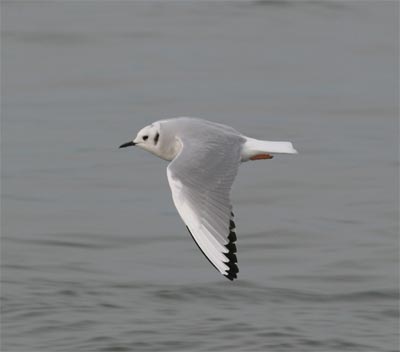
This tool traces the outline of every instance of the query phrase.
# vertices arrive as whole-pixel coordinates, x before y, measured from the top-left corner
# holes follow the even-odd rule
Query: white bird
[[[196,118],[180,117],[155,122],[141,129],[134,140],[121,145],[120,149],[130,146],[138,146],[170,162],[167,168],[167,175],[174,203],[182,219],[200,250],[215,268],[222,274],[230,280],[237,278],[238,270],[235,243],[237,239],[235,232],[235,227],[230,199],[230,190],[240,164],[249,160],[271,159],[273,154],[277,153],[290,154],[297,154],[291,142],[275,141],[266,141],[249,138],[228,126]]]

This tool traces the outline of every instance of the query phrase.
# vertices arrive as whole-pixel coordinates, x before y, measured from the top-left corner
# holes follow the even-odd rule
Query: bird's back
[[[188,117],[178,117],[176,118],[160,121],[163,128],[169,135],[174,134],[177,138],[189,140],[193,143],[211,143],[215,146],[228,140],[232,142],[234,140],[240,143],[244,143],[245,137],[233,128],[225,125],[198,118]]]

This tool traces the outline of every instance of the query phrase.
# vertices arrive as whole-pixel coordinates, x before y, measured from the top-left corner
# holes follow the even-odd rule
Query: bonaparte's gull
[[[290,142],[259,140],[247,137],[228,126],[196,118],[180,117],[155,122],[141,129],[134,140],[121,145],[120,149],[130,146],[138,146],[170,162],[167,168],[167,175],[174,203],[189,232],[203,254],[218,271],[230,280],[237,278],[238,270],[235,243],[237,239],[235,232],[235,227],[229,193],[240,163],[251,160],[271,159],[275,153],[292,154],[298,154]]]

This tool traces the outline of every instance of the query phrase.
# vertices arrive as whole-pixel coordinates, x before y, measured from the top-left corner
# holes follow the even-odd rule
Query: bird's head
[[[151,124],[141,129],[137,134],[133,141],[128,142],[121,145],[120,148],[123,148],[131,146],[137,146],[150,152],[157,155],[159,154],[160,136],[160,124]]]

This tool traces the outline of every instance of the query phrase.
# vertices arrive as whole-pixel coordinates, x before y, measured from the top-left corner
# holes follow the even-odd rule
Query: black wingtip
[[[229,253],[236,253],[237,251],[237,249],[235,243],[232,241],[225,245],[225,246],[229,251]]]
[[[231,281],[235,281],[233,280],[237,279],[237,275],[235,274],[228,274],[224,275],[224,276]]]
[[[228,261],[223,263],[229,267],[224,276],[231,281],[237,279],[237,275],[239,271],[237,264],[237,258],[236,254],[237,250],[235,243],[237,239],[235,231],[236,226],[232,219],[230,221],[229,228],[230,232],[228,238],[229,242],[225,246],[228,250],[228,252],[224,254]],[[207,256],[202,249],[195,239],[188,226],[186,226],[187,230],[202,253],[217,271],[219,271],[218,269]],[[232,218],[234,216],[232,212],[231,214]]]
[[[229,226],[230,232],[228,238],[229,242],[224,246],[228,249],[228,253],[225,253],[225,255],[229,261],[225,263],[229,268],[227,272],[224,276],[228,278],[231,282],[235,279],[237,279],[237,275],[239,271],[239,269],[237,265],[237,258],[236,254],[237,250],[236,245],[235,243],[237,239],[235,231],[236,226],[233,220],[231,219],[230,222]],[[231,215],[233,219],[234,215],[231,211]]]
[[[231,242],[235,242],[237,240],[236,233],[231,231],[228,237],[229,241]]]

